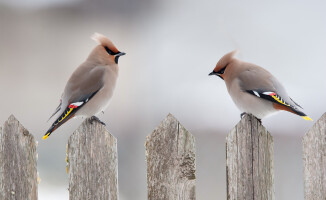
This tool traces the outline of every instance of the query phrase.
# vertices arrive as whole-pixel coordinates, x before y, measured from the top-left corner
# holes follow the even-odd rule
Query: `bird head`
[[[214,69],[209,75],[215,75],[219,77],[224,80],[225,76],[225,75],[227,72],[228,66],[234,58],[233,58],[234,56],[237,52],[237,50],[235,50],[223,56],[217,63]]]
[[[112,42],[112,41],[107,38],[107,37],[103,35],[98,33],[94,33],[91,38],[99,44],[99,46],[94,49],[94,55],[100,56],[112,63],[118,64],[119,57],[125,55],[125,53],[118,50]]]

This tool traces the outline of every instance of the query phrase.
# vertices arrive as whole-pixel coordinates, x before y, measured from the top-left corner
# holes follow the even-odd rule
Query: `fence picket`
[[[174,118],[170,113],[150,135],[146,137],[146,144],[147,175],[148,195],[148,200],[195,200],[195,172],[196,168],[195,163],[195,138],[180,124],[176,118]]]
[[[69,192],[70,200],[95,199],[118,200],[118,175],[117,142],[116,138],[109,133],[102,124],[96,121],[91,121],[91,119],[86,119],[78,129],[70,136],[67,149],[69,178]]]
[[[254,116],[246,114],[227,136],[226,141],[226,146],[227,192],[227,200],[235,200],[239,199],[248,200],[255,199],[274,200],[274,183],[273,160],[273,141],[272,137],[268,132]]]
[[[12,114],[0,129],[0,200],[37,200],[38,196],[37,169],[37,161],[36,144],[33,135],[28,132]]]
[[[306,200],[326,200],[326,112],[313,126],[305,135],[303,138],[303,152],[304,174],[304,195]]]
[[[196,200],[195,183],[196,179],[195,174],[196,167],[195,162],[195,138],[180,123],[173,115],[169,114],[153,132],[146,137],[147,184],[148,192],[148,200],[180,200],[184,199],[191,200]],[[69,174],[69,192],[70,200],[81,199],[101,199],[118,200],[117,140],[99,122],[86,119],[82,124],[69,138],[67,149],[67,158]],[[274,200],[273,142],[273,138],[255,117],[251,115],[245,115],[241,120],[226,137],[227,200],[244,199],[259,199]],[[0,129],[0,199],[11,200],[21,199],[32,200],[37,200],[38,196],[37,192],[37,162],[36,143],[33,137],[12,114]],[[322,200],[326,199],[326,112],[313,126],[303,138],[303,160],[304,164],[305,200],[311,199]]]

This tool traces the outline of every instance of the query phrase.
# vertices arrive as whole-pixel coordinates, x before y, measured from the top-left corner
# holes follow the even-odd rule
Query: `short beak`
[[[118,52],[120,53],[115,54],[115,56],[122,56],[127,54],[123,52]]]
[[[126,54],[127,53],[121,52],[119,51],[118,53],[113,56],[115,56],[114,59],[116,64],[118,64],[118,61],[121,55],[122,56]]]
[[[212,71],[209,75],[209,76],[214,75],[218,76],[219,77],[224,80],[225,79],[221,76],[222,75],[216,72]]]
[[[209,76],[214,75],[218,75],[218,73],[213,71],[210,73],[209,72]]]

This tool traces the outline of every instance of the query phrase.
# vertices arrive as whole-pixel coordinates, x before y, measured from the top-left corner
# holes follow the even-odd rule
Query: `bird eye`
[[[105,46],[105,50],[106,50],[108,54],[113,55],[115,55],[115,53],[109,49],[109,48]]]
[[[226,66],[219,71],[217,72],[220,74],[224,74],[224,72],[226,68]]]

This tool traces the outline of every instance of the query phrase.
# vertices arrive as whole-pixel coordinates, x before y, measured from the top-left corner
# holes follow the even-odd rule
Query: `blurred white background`
[[[109,37],[120,50],[128,54],[119,60],[120,74],[116,91],[111,104],[105,113],[99,116],[107,125],[108,130],[118,139],[119,167],[119,185],[120,199],[143,200],[147,198],[145,152],[144,146],[145,136],[149,134],[170,111],[196,137],[197,153],[196,191],[198,200],[226,199],[225,154],[225,137],[240,119],[240,114],[228,94],[224,83],[220,78],[208,76],[221,56],[234,49],[239,49],[238,58],[264,67],[276,76],[283,84],[292,98],[305,108],[305,112],[316,121],[326,110],[326,104],[322,99],[326,98],[326,82],[324,77],[326,73],[326,22],[325,1],[283,1],[263,2],[258,0],[238,2],[222,0],[206,0],[202,1],[190,0],[121,0],[117,1],[93,0],[0,0],[0,88],[1,94],[0,125],[12,114],[34,135],[39,142],[38,150],[39,154],[38,170],[42,180],[39,186],[39,200],[68,199],[68,183],[65,168],[65,153],[68,137],[81,124],[82,119],[73,120],[61,127],[44,142],[41,138],[52,123],[46,121],[56,107],[67,80],[76,67],[83,62],[96,44],[90,38],[93,32],[99,32]],[[263,120],[263,124],[274,135],[275,167],[275,183],[276,199],[303,199],[302,159],[301,138],[314,122],[305,121],[300,117],[283,112]]]

